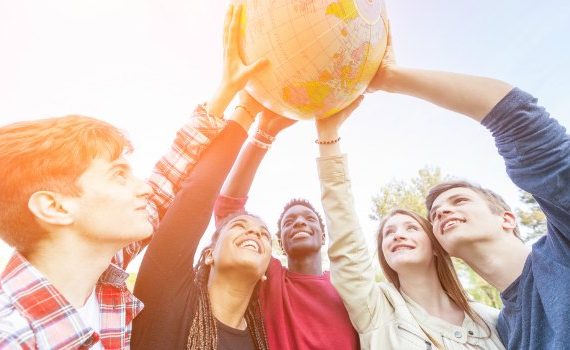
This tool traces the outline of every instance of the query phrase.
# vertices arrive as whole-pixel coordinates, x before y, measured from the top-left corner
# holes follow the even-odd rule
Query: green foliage
[[[408,181],[398,181],[394,180],[379,189],[379,193],[372,198],[373,205],[373,209],[370,217],[375,220],[379,220],[393,209],[398,208],[402,208],[414,211],[424,216],[427,214],[424,201],[431,187],[443,181],[451,179],[449,176],[443,176],[440,169],[426,166],[418,171],[418,175]],[[473,299],[493,307],[500,308],[502,305],[498,291],[486,282],[469,267],[469,266],[459,259],[454,259],[454,264],[464,288]],[[383,277],[377,277],[379,281]]]
[[[372,198],[373,204],[373,211],[370,217],[374,220],[379,220],[393,209],[400,208],[411,210],[425,216],[426,212],[424,201],[430,188],[436,184],[450,178],[448,176],[443,177],[439,168],[434,168],[426,166],[418,171],[418,175],[407,182],[393,180],[388,184],[380,188],[379,193]]]
[[[527,230],[523,229],[522,237],[525,242],[532,241],[546,234],[546,218],[535,199],[530,193],[520,190],[519,200],[524,204],[525,204],[526,208],[517,208],[516,211],[520,224]]]
[[[460,259],[456,258],[452,258],[454,266],[465,289],[472,299],[476,300],[490,306],[500,309],[503,305],[501,300],[499,291],[484,280],[476,273],[464,262]]]
[[[135,283],[136,282],[137,274],[138,273],[130,273],[129,276],[126,281],[126,284],[128,288],[131,292],[133,292]]]

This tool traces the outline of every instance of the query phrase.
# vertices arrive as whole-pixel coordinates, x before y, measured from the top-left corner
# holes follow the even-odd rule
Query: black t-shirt
[[[212,214],[215,201],[222,185],[238,154],[247,134],[237,123],[230,121],[203,153],[194,168],[182,183],[173,202],[161,221],[158,229],[150,243],[139,270],[134,293],[145,305],[141,313],[134,319],[131,346],[132,350],[186,350],[189,333],[196,307],[198,291],[194,282],[193,262],[196,249],[202,236],[207,228]]]
[[[216,321],[218,341],[218,350],[255,350],[254,342],[249,331],[247,326],[245,330],[236,329],[228,326],[217,320]]]

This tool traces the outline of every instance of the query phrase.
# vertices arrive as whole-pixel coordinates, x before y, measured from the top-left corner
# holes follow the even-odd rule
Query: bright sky
[[[0,0],[0,124],[23,120],[76,113],[97,117],[111,122],[127,131],[135,144],[134,167],[139,176],[146,176],[155,162],[170,144],[178,127],[185,121],[195,104],[208,99],[219,81],[221,60],[221,29],[226,1],[196,0],[51,0]],[[517,0],[443,1],[392,0],[387,3],[399,65],[446,70],[494,77],[505,80],[534,94],[545,107],[566,126],[570,126],[570,99],[566,96],[570,89],[570,2]],[[392,179],[410,179],[424,165],[440,166],[445,173],[469,179],[496,190],[517,205],[517,191],[508,178],[489,134],[474,122],[426,103],[408,97],[378,93],[367,97],[342,130],[343,148],[349,155],[354,192],[361,222],[367,234],[372,236],[377,223],[370,221],[371,196]],[[282,207],[291,197],[304,197],[320,207],[320,195],[314,159],[317,153],[313,123],[303,122],[281,134],[260,169],[250,195],[249,210],[261,215],[273,228]],[[10,253],[6,247],[0,247],[0,265]]]

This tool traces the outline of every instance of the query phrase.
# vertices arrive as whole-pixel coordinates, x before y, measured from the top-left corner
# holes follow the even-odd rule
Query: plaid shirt
[[[100,277],[95,290],[100,309],[101,329],[100,335],[82,321],[77,311],[49,281],[21,255],[16,252],[10,260],[0,278],[0,349],[87,349],[100,340],[104,349],[128,349],[131,336],[132,320],[143,309],[143,304],[127,288],[125,282],[128,275],[123,268],[149,243],[150,238],[144,241],[132,243],[116,254],[107,270]],[[148,207],[151,218],[155,227],[173,200],[182,180],[196,163],[201,153],[225,125],[224,120],[208,116],[199,105],[190,121],[177,133],[175,141],[169,152],[157,163],[149,180],[154,192]]]

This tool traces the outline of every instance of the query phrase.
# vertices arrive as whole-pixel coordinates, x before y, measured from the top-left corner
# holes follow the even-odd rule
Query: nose
[[[396,241],[401,241],[407,239],[406,235],[405,235],[403,230],[397,230],[393,236],[393,240]]]
[[[446,205],[442,205],[436,210],[436,214],[435,217],[439,220],[440,220],[451,213],[451,209]]]
[[[248,235],[254,235],[258,238],[260,239],[262,235],[261,230],[260,228],[249,228],[247,232],[245,233]]]
[[[137,197],[141,197],[148,198],[152,195],[153,191],[151,186],[146,182],[137,178],[135,179],[136,185],[135,189]]]
[[[294,227],[298,227],[305,226],[307,225],[304,218],[302,216],[298,216],[295,220],[293,226]]]

